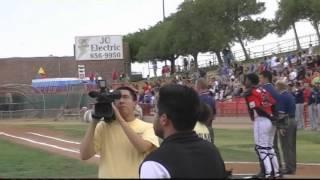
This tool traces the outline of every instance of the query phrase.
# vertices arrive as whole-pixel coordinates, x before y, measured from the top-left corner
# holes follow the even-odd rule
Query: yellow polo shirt
[[[95,131],[94,138],[94,147],[97,154],[100,154],[99,171],[98,178],[138,178],[139,166],[143,159],[149,152],[145,153],[141,153],[135,148],[126,135],[118,121],[115,121],[108,123],[101,121],[97,124]],[[134,121],[128,122],[129,126],[138,134],[145,140],[150,142],[157,147],[159,146],[158,137],[154,134],[153,125],[136,118]]]

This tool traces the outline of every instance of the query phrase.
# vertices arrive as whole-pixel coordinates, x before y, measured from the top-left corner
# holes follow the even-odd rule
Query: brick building
[[[85,70],[88,77],[91,72],[96,72],[105,79],[110,80],[112,79],[112,73],[113,69],[120,73],[124,73],[130,75],[130,66],[128,44],[124,42],[123,55],[123,59],[117,60],[86,60],[76,61],[74,56],[55,57],[56,56],[42,57],[20,57],[4,58],[0,58],[0,85],[11,83],[26,84],[31,84],[32,79],[37,78],[38,74],[37,74],[40,67],[44,69],[47,78],[68,77],[78,77],[78,65],[85,65]]]

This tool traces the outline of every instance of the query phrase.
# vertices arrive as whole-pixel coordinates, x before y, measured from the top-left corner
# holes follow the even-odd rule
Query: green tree
[[[172,25],[173,25],[172,21],[172,17],[168,17],[164,22],[160,22],[155,25],[147,30],[143,38],[143,40],[145,43],[140,49],[137,55],[137,57],[143,61],[156,60],[164,61],[168,59],[171,63],[171,73],[173,73],[175,68],[175,60],[176,58],[175,51],[173,47],[173,43],[175,39],[175,34],[173,31]]]
[[[169,17],[161,24],[160,25],[160,33],[158,36],[160,47],[158,50],[160,57],[160,59],[165,60],[169,60],[171,64],[171,74],[175,72],[175,61],[177,56],[176,50],[174,47],[175,37],[177,33],[175,31],[175,25],[173,22],[174,17],[175,19],[175,15],[173,15]]]
[[[320,34],[319,30],[320,16],[320,1],[318,0],[305,0],[304,3],[305,10],[303,11],[305,14],[305,18],[309,20],[314,28],[316,32],[318,39],[319,45],[320,43]]]
[[[223,9],[219,9],[219,4],[224,1],[214,0],[200,0],[196,1],[186,1],[180,5],[179,9],[174,20],[175,28],[174,32],[178,33],[175,35],[176,39],[174,49],[176,49],[178,54],[185,55],[191,54],[194,58],[195,62],[195,67],[198,68],[198,64],[197,57],[199,52],[213,52],[219,54],[221,50],[225,47],[231,42],[232,38],[226,29],[228,29],[225,25],[221,18],[224,13]],[[218,63],[222,64],[221,57]]]
[[[138,54],[140,49],[145,43],[143,39],[144,34],[145,36],[146,30],[144,29],[142,29],[137,32],[128,34],[124,37],[124,41],[128,43],[129,45],[129,50],[131,62],[139,61]]]
[[[229,24],[229,29],[233,35],[235,41],[240,43],[246,59],[250,59],[250,58],[245,48],[244,44],[244,40],[251,41],[261,39],[271,32],[271,28],[272,22],[264,18],[252,18],[258,15],[265,11],[265,6],[263,2],[258,2],[255,0],[224,0],[221,8],[225,10],[224,18],[223,18],[226,24]]]
[[[276,13],[275,20],[274,20],[276,27],[275,32],[280,36],[284,35],[287,31],[293,28],[296,41],[298,51],[299,50],[301,50],[301,46],[299,40],[295,24],[297,22],[305,17],[305,5],[306,1],[304,0],[281,0],[279,3],[279,8]]]

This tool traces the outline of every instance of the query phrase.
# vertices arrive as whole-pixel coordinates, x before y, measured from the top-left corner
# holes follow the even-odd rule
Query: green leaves
[[[307,4],[305,0],[281,0],[279,3],[279,8],[277,12],[276,13],[275,20],[276,26],[276,30],[275,32],[280,36],[281,36],[291,29],[293,24],[298,21],[302,19],[304,19],[306,11],[306,4]]]
[[[315,28],[317,28],[320,21],[320,1],[316,0],[283,0],[279,1],[279,8],[274,19],[270,20],[263,18],[259,18],[259,15],[266,10],[264,3],[253,0],[189,0],[183,2],[179,7],[177,13],[173,14],[165,19],[164,22],[159,22],[150,28],[141,30],[135,33],[127,35],[125,39],[129,44],[132,61],[147,61],[157,59],[163,60],[167,59],[172,60],[172,57],[182,55],[191,55],[195,56],[200,52],[211,52],[220,53],[226,47],[230,46],[235,42],[239,42],[242,46],[246,58],[250,59],[244,46],[244,41],[252,41],[261,39],[271,32],[275,32],[280,36],[287,32],[289,29],[294,28],[294,23],[302,19],[308,19],[313,22]]]

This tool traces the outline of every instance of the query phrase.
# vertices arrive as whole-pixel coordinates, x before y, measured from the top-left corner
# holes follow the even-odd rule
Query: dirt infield
[[[22,122],[17,121],[7,123],[2,121],[0,124],[0,138],[8,140],[15,143],[21,144],[35,148],[44,150],[53,153],[77,159],[79,159],[79,151],[80,139],[71,139],[64,134],[63,133],[47,129],[40,127],[22,127],[17,128],[14,124],[19,124]],[[214,128],[231,128],[229,129],[238,128],[250,128],[251,124],[250,120],[246,118],[225,118],[223,119],[217,119],[214,124]],[[255,162],[226,162],[227,169],[232,169],[234,174],[246,175],[247,174],[255,174],[258,170],[258,164]],[[298,164],[296,175],[290,176],[285,176],[288,178],[311,178],[320,177],[320,165],[314,164]],[[99,156],[97,156],[86,162],[91,163],[98,164],[99,160]],[[32,122],[27,122],[28,123],[34,123]],[[23,122],[25,124],[27,123]]]

